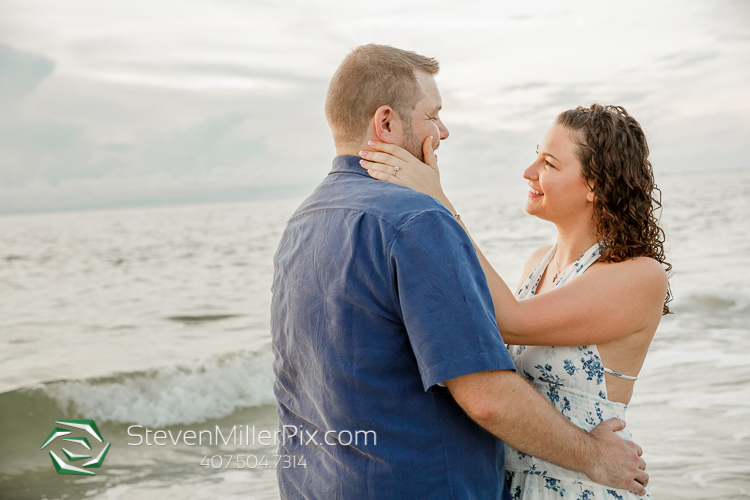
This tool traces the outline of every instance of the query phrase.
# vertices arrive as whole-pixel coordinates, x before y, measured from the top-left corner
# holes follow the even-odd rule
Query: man
[[[624,426],[614,418],[588,433],[570,423],[517,374],[497,328],[490,292],[472,244],[451,213],[440,202],[408,188],[371,179],[358,162],[370,139],[399,144],[421,159],[423,141],[432,135],[433,149],[449,135],[438,115],[442,102],[433,76],[439,71],[435,60],[388,46],[368,45],[357,48],[344,60],[331,81],[326,102],[326,113],[337,149],[332,171],[290,219],[276,254],[272,311],[272,328],[280,434],[280,453],[289,467],[277,469],[281,498],[464,499],[511,498],[504,482],[504,448],[501,439],[520,450],[570,469],[580,470],[597,482],[642,493],[648,479],[638,446],[613,434]]]

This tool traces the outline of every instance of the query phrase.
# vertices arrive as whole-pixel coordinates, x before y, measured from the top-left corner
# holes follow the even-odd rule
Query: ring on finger
[[[397,173],[400,169],[398,166],[394,166],[394,170],[393,175],[395,178]]]

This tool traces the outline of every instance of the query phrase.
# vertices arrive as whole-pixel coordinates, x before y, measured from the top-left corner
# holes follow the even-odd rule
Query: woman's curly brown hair
[[[605,106],[594,104],[587,108],[580,107],[560,113],[555,122],[573,131],[578,143],[577,154],[581,164],[581,174],[595,194],[593,222],[602,243],[600,262],[621,262],[629,258],[644,256],[660,261],[668,275],[673,267],[665,260],[664,245],[665,235],[654,212],[661,209],[661,192],[655,184],[646,137],[639,123],[620,106]],[[673,298],[669,286],[663,308],[663,314],[669,314],[668,302]]]

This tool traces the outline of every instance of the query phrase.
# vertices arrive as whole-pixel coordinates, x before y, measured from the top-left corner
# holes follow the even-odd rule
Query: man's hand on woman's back
[[[633,491],[639,494],[645,494],[645,486],[648,482],[649,478],[645,471],[646,463],[641,457],[642,453],[642,448],[634,442],[623,439],[614,433],[625,428],[626,422],[613,418],[601,423],[589,432],[589,436],[594,439],[597,444],[595,453],[600,454],[601,458],[594,461],[593,466],[588,470],[582,471],[593,480],[599,483],[610,485],[620,484],[617,488]]]
[[[619,436],[614,433],[625,427],[625,423],[617,419],[610,419],[600,424],[589,433],[570,422],[523,378],[510,370],[493,370],[467,374],[444,382],[456,401],[474,421],[511,446],[523,452],[569,469],[585,473],[591,480],[613,488],[629,490],[641,495],[645,494],[645,486],[648,482],[648,475],[645,471],[646,463],[639,457],[642,453],[640,446]]]

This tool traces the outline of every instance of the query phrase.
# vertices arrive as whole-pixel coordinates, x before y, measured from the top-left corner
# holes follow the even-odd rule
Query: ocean
[[[124,499],[277,498],[275,446],[260,438],[262,430],[276,430],[269,324],[273,255],[287,219],[305,196],[236,203],[0,216],[0,499]],[[663,317],[629,405],[627,423],[643,449],[655,499],[750,499],[750,260],[750,171],[656,172],[663,197],[662,225],[666,229],[668,258],[672,266],[673,314]],[[518,176],[492,186],[448,192],[480,247],[506,280],[515,286],[528,253],[554,240],[554,227],[524,213],[525,182]],[[60,419],[93,419],[111,448],[102,467],[92,476],[55,474],[48,450],[39,448]],[[191,446],[173,437],[190,431],[214,433],[212,440]],[[167,438],[159,445],[153,432],[147,445],[146,431],[165,431]]]

